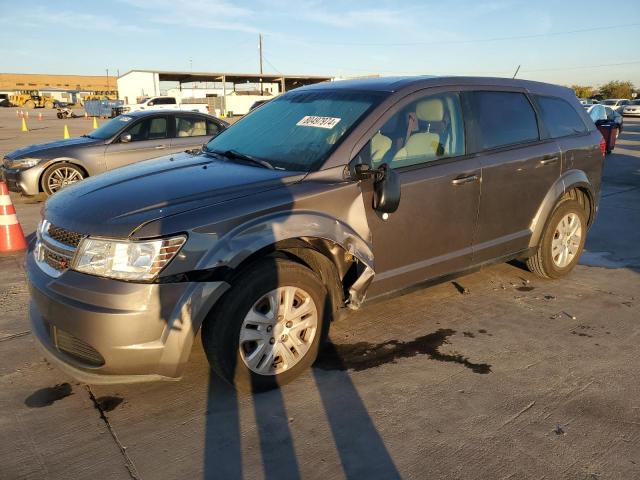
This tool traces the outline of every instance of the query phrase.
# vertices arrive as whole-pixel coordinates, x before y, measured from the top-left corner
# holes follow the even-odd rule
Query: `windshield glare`
[[[345,136],[367,112],[380,102],[384,94],[377,92],[367,92],[337,91],[314,91],[292,92],[270,101],[250,113],[237,124],[213,139],[207,145],[207,150],[221,152],[233,150],[243,154],[268,161],[276,168],[297,171],[309,171],[318,169]]]
[[[91,132],[88,136],[91,138],[100,139],[106,140],[112,137],[120,130],[126,125],[130,123],[133,119],[131,116],[121,115],[117,117],[110,120],[95,130]]]

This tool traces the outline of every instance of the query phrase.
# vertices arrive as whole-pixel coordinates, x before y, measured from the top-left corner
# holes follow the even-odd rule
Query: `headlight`
[[[170,238],[146,241],[108,240],[88,237],[82,240],[75,257],[72,268],[77,271],[93,275],[118,279],[143,281],[155,278],[158,274],[176,255],[186,240],[184,235]]]
[[[40,162],[40,159],[32,158],[12,159],[8,159],[4,158],[4,163],[7,168],[16,169],[23,169],[30,168],[34,166]]]

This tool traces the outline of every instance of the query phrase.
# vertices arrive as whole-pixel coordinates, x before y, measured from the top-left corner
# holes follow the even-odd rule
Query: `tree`
[[[572,88],[578,98],[590,98],[595,94],[595,90],[593,87],[587,86],[576,85],[572,85],[571,89]]]
[[[634,90],[633,82],[627,81],[610,81],[600,87],[600,92],[604,98],[631,98],[631,95]]]

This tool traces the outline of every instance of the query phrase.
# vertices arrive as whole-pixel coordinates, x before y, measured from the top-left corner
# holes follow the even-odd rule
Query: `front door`
[[[130,142],[123,142],[118,139],[106,147],[105,156],[106,165],[109,170],[140,161],[161,156],[169,153],[171,142],[168,126],[168,118],[165,114],[156,116],[146,117],[134,123],[123,132],[120,136],[127,134],[131,136]]]
[[[369,160],[375,168],[384,162],[397,171],[401,181],[401,200],[398,210],[388,216],[381,215],[372,208],[372,181],[363,182],[363,197],[367,207],[367,216],[372,236],[376,274],[368,291],[369,298],[463,269],[470,265],[480,190],[480,171],[478,159],[466,155],[463,117],[458,93],[414,94],[381,120],[381,125],[360,152],[361,159]]]

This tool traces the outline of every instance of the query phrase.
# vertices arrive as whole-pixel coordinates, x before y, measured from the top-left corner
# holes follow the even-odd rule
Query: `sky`
[[[204,71],[246,73],[259,72],[258,33],[263,33],[264,73],[311,74],[336,76],[444,74],[461,75],[511,76],[520,64],[519,77],[567,85],[576,84],[597,86],[610,80],[629,80],[640,88],[640,0],[617,0],[613,2],[590,0],[438,0],[249,0],[107,0],[103,1],[39,0],[0,0],[0,72],[78,74],[113,75],[134,69]]]

